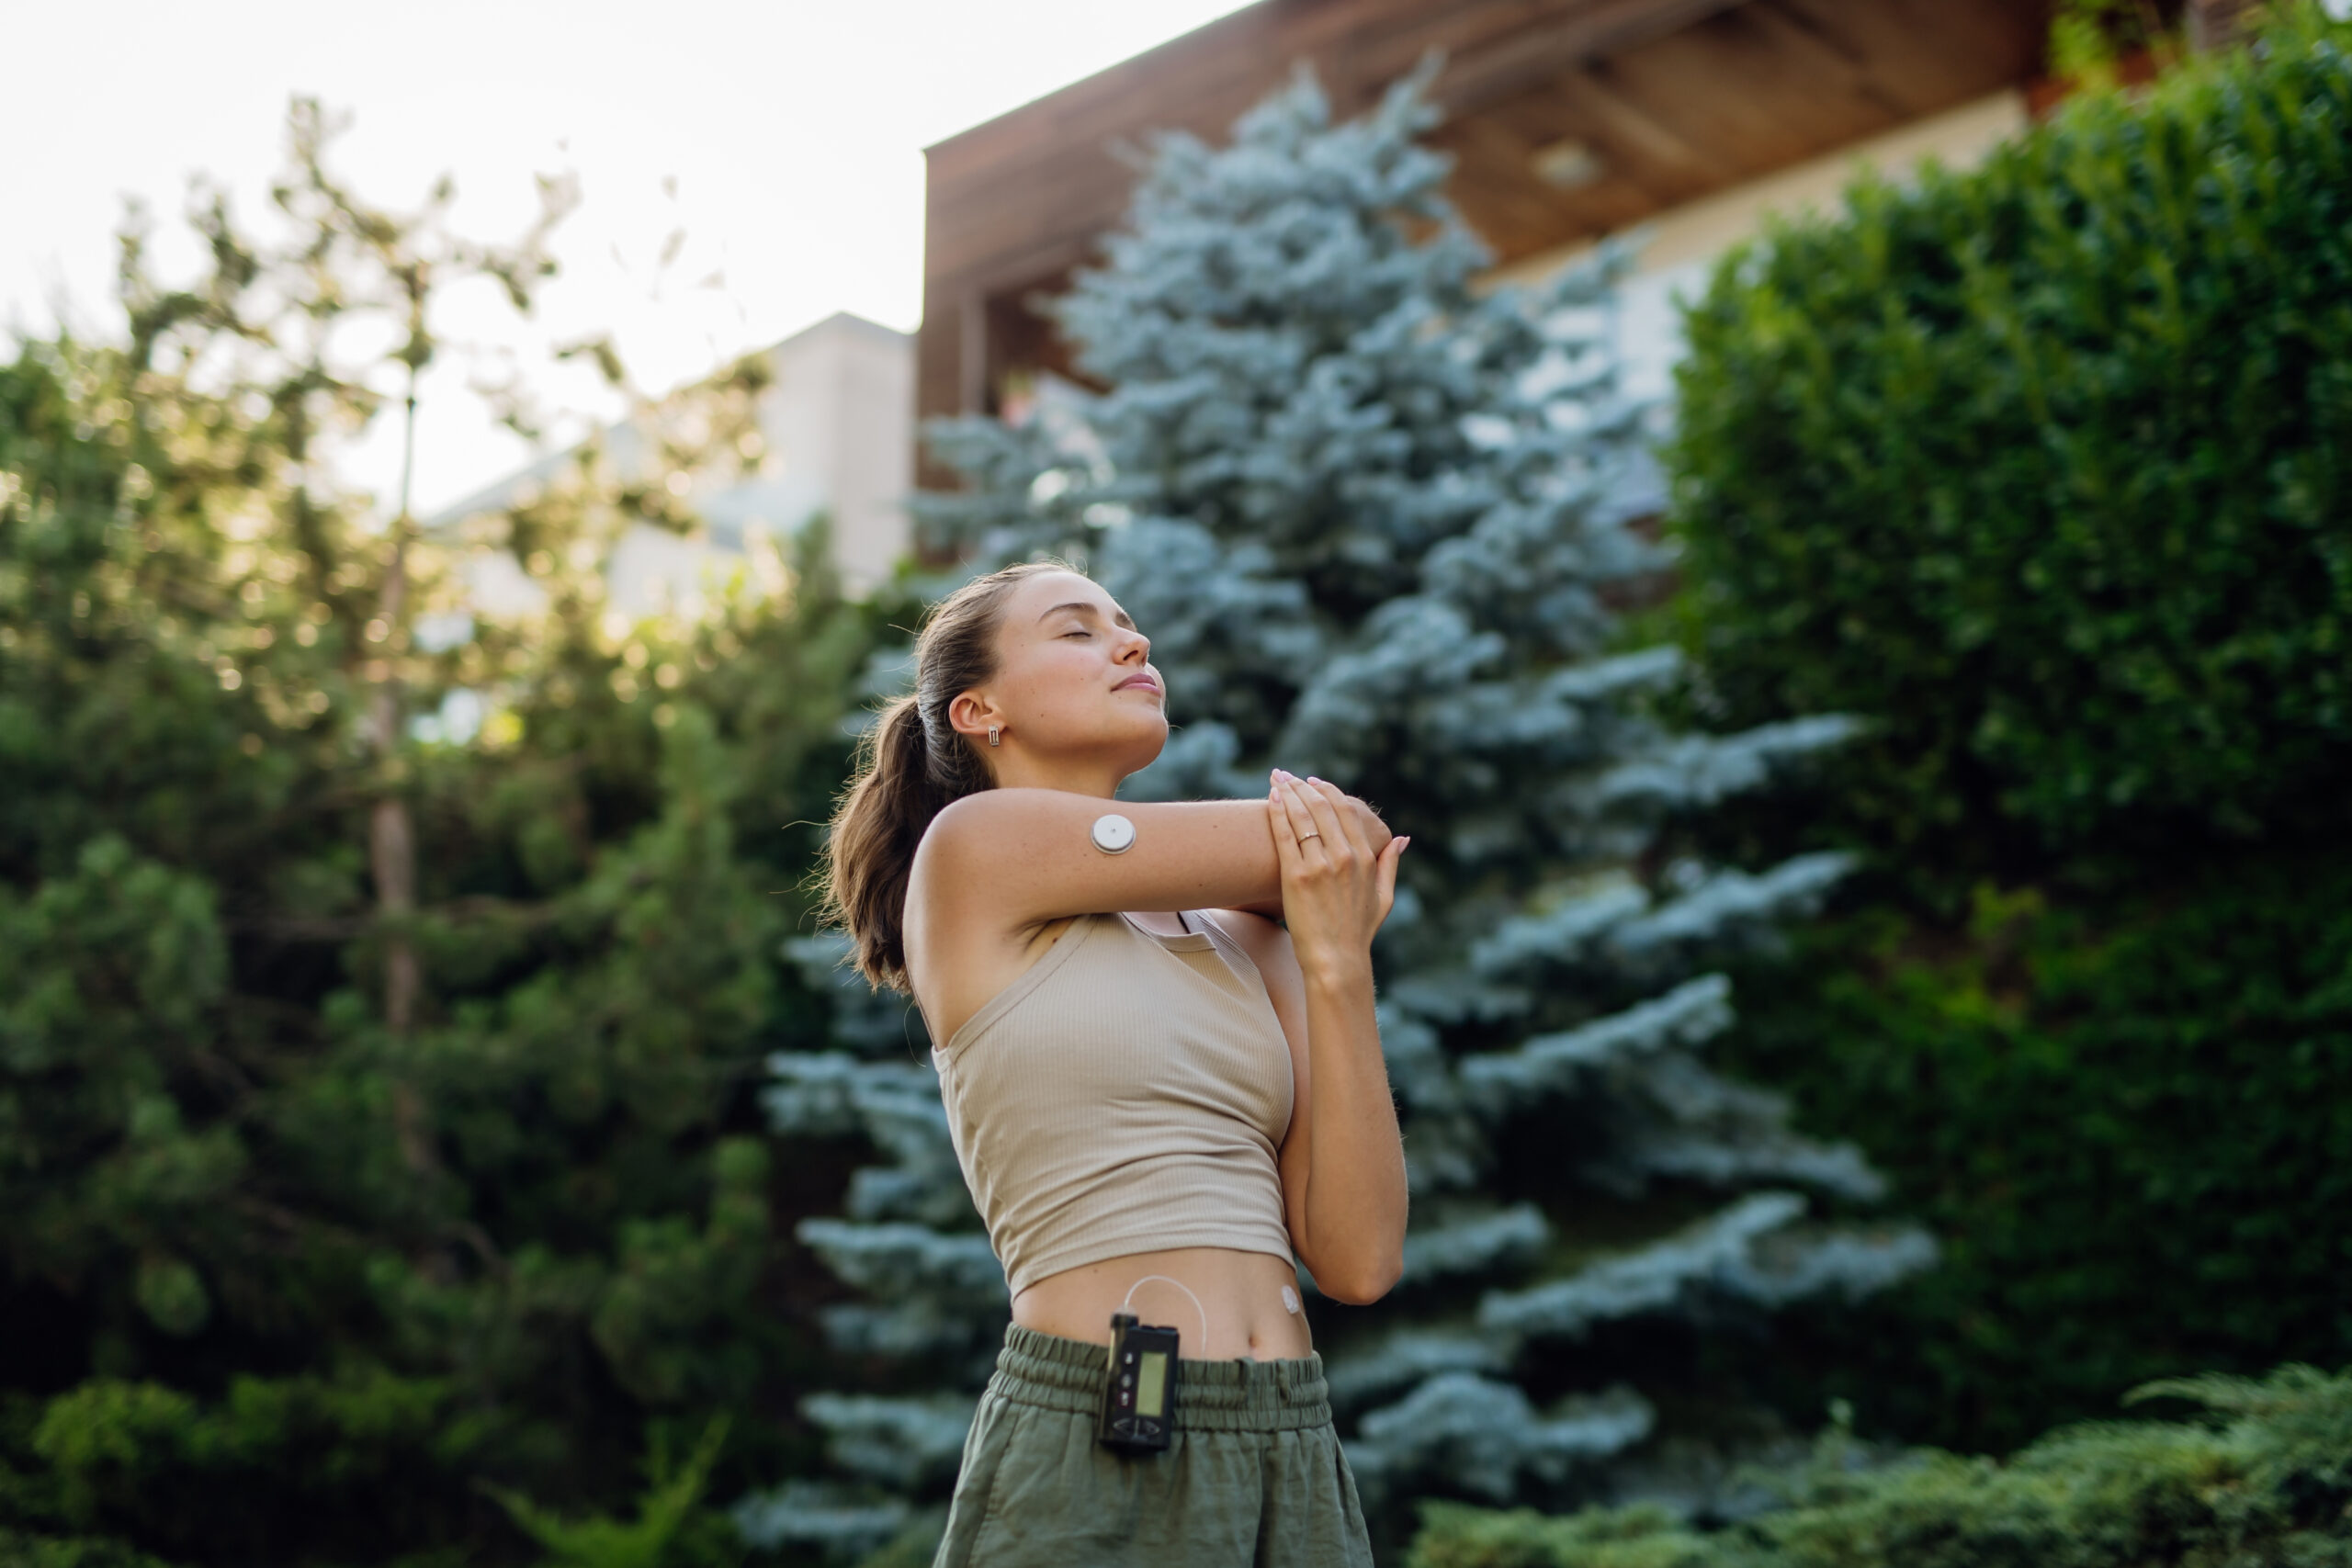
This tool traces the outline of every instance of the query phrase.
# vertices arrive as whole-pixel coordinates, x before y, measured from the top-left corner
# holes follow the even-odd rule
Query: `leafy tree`
[[[560,181],[517,245],[480,246],[447,231],[446,185],[415,214],[377,209],[334,177],[326,118],[298,103],[272,228],[248,232],[219,195],[199,195],[202,274],[181,287],[153,277],[138,226],[126,235],[119,338],[25,344],[0,371],[0,1530],[43,1562],[513,1561],[530,1544],[485,1486],[539,1526],[628,1494],[640,1448],[684,1447],[731,1412],[735,1444],[655,1480],[642,1528],[749,1468],[769,1477],[810,1457],[783,1396],[815,1357],[771,1243],[771,1213],[824,1174],[779,1165],[752,1099],[763,1053],[820,1038],[823,1011],[780,954],[802,906],[792,891],[843,757],[841,705],[885,612],[842,600],[817,530],[701,619],[617,617],[604,601],[603,547],[633,522],[691,528],[690,481],[741,454],[756,363],[666,400],[636,393],[606,343],[579,344],[629,395],[632,455],[592,439],[545,485],[496,513],[435,528],[337,481],[341,445],[388,415],[409,421],[447,289],[493,287],[524,311],[551,268],[543,242],[571,199]],[[468,573],[500,554],[534,586],[529,608],[495,613],[468,592]],[[440,721],[456,693],[488,714],[470,735]],[[710,1515],[662,1539],[708,1541]]]
[[[1719,957],[1762,942],[1840,876],[1839,858],[1806,855],[1749,873],[1681,853],[1678,821],[1845,735],[1843,720],[1805,718],[1719,737],[1664,729],[1640,702],[1676,671],[1671,649],[1611,654],[1615,603],[1643,591],[1665,564],[1623,504],[1642,445],[1642,409],[1619,390],[1611,311],[1614,250],[1535,291],[1473,288],[1487,257],[1441,196],[1444,162],[1413,140],[1432,118],[1412,78],[1363,120],[1338,126],[1306,79],[1244,117],[1227,148],[1162,139],[1105,261],[1050,307],[1103,393],[1054,398],[1024,426],[966,420],[931,434],[971,485],[929,504],[931,524],[988,561],[1049,551],[1086,562],[1152,636],[1176,727],[1162,761],[1131,783],[1138,797],[1261,795],[1269,761],[1340,781],[1416,840],[1379,950],[1384,1045],[1403,1111],[1415,1207],[1403,1280],[1377,1308],[1317,1314],[1349,1456],[1376,1510],[1421,1493],[1562,1499],[1633,1490],[1705,1506],[1724,1456],[1773,1440],[1731,1369],[1769,1345],[1773,1314],[1820,1296],[1870,1292],[1919,1267],[1932,1250],[1919,1232],[1841,1218],[1879,1187],[1858,1156],[1794,1133],[1778,1098],[1710,1071],[1702,1049],[1733,1021]],[[874,1480],[943,1485],[1003,1308],[1003,1280],[970,1215],[929,1074],[889,1016],[875,1029],[877,1059],[781,1056],[771,1109],[787,1129],[863,1126],[892,1162],[858,1172],[845,1218],[804,1222],[798,1235],[871,1298],[837,1308],[829,1325],[844,1350],[929,1359],[934,1392],[810,1400],[843,1469]],[[805,1533],[871,1521],[808,1512]]]

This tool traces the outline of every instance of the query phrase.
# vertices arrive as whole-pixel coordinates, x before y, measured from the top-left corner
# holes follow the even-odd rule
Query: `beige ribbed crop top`
[[[956,1154],[1012,1290],[1105,1257],[1184,1246],[1215,1246],[1292,1257],[1275,1154],[1293,1113],[1295,1082],[1285,1038],[1255,964],[1231,939],[1197,913],[1185,914],[1186,936],[1159,936],[1119,913],[1078,916],[1046,953],[933,1051]]]

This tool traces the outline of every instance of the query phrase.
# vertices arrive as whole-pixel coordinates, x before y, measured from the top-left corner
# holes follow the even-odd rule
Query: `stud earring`
[[[989,728],[989,744],[992,747],[999,746],[1001,742],[1001,725],[991,725]]]

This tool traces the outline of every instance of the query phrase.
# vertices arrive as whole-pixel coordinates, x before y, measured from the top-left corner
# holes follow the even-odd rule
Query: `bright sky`
[[[610,325],[643,380],[662,387],[702,374],[726,355],[775,341],[840,309],[906,330],[920,321],[924,146],[1239,7],[1236,0],[768,0],[764,3],[441,0],[359,7],[301,0],[118,0],[109,6],[0,0],[10,71],[0,102],[0,327],[43,332],[62,313],[84,331],[112,332],[113,236],[126,195],[141,197],[156,216],[160,263],[189,265],[194,252],[174,237],[189,175],[202,170],[228,183],[248,224],[262,219],[290,95],[310,94],[356,117],[334,163],[364,196],[390,208],[414,205],[442,171],[456,176],[461,233],[507,238],[536,212],[535,171],[576,170],[585,202],[558,233],[565,276],[547,301],[549,332]],[[416,502],[427,513],[511,470],[526,454],[486,421],[454,362],[423,399]],[[393,454],[379,440],[354,458],[362,482],[389,489]],[[683,226],[688,241],[656,298],[655,265],[666,237]],[[444,326],[460,334],[494,333],[488,313]]]

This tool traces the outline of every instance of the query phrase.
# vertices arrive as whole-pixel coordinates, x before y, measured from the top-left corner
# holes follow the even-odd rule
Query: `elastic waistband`
[[[1302,1359],[1179,1359],[1173,1426],[1180,1430],[1271,1432],[1317,1427],[1332,1420],[1320,1352]],[[1037,1331],[1010,1323],[987,1393],[1010,1402],[1092,1416],[1101,1411],[1108,1366],[1108,1346]]]

